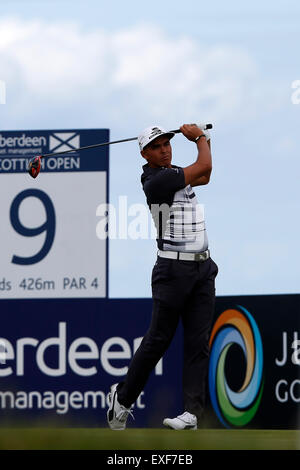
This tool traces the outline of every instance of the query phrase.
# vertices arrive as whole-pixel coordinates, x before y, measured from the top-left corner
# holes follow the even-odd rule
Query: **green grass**
[[[211,429],[192,431],[175,431],[164,429],[128,429],[124,431],[113,431],[103,428],[0,428],[0,450],[97,450],[101,449],[110,450],[123,450],[127,449],[134,450],[197,450],[300,450],[300,431],[288,430],[229,430]]]

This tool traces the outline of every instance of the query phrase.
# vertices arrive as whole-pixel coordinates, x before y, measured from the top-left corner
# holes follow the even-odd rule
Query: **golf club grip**
[[[197,125],[203,130],[206,130],[214,128],[213,127],[213,125],[209,123],[210,124],[204,124],[206,125],[201,124]],[[176,129],[176,130],[169,131],[175,133],[180,133],[181,131],[180,129]]]

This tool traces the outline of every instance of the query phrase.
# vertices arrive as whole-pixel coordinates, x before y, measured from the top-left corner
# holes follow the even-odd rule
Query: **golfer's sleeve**
[[[145,188],[147,194],[152,203],[163,203],[172,204],[173,200],[174,193],[179,190],[185,188],[185,182],[184,173],[182,168],[167,168],[161,170],[156,176],[149,181],[149,186]]]

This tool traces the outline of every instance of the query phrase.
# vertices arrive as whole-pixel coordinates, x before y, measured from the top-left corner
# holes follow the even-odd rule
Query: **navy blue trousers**
[[[133,357],[124,381],[119,383],[117,390],[119,402],[128,408],[133,404],[143,390],[150,374],[169,346],[175,333],[180,319],[182,320],[184,336],[183,367],[183,400],[184,410],[196,415],[200,420],[205,406],[206,385],[209,355],[209,338],[214,313],[215,299],[215,278],[218,272],[218,268],[215,262],[210,258],[203,262],[174,260],[158,257],[152,272],[152,285],[153,307],[151,323],[139,347]]]

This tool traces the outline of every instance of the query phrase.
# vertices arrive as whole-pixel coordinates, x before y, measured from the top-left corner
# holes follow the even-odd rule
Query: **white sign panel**
[[[96,235],[96,209],[99,204],[106,202],[106,171],[92,171],[88,172],[41,173],[36,180],[32,180],[28,174],[1,174],[0,194],[2,219],[0,227],[0,257],[1,261],[0,276],[0,299],[21,298],[43,298],[106,297],[106,240],[100,240]]]

